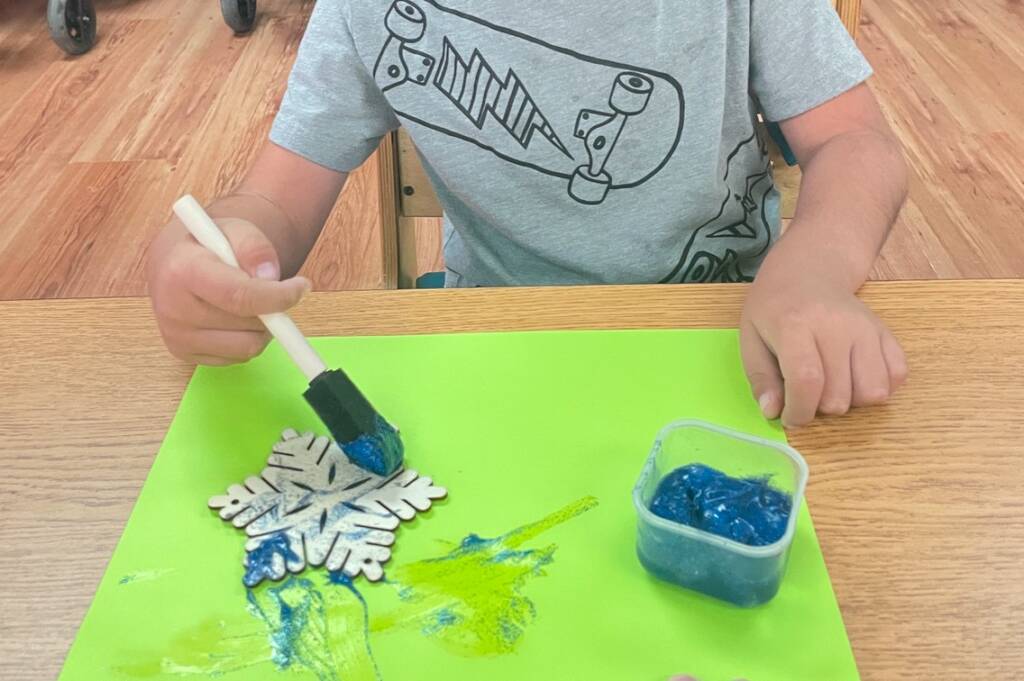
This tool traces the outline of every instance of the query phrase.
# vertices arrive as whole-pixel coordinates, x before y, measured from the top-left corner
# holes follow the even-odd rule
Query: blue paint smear
[[[365,528],[360,528],[352,532],[344,533],[343,535],[345,539],[352,541],[358,541],[363,539],[369,534],[370,530]]]
[[[692,464],[676,469],[663,478],[656,489],[650,508],[654,515],[752,546],[763,546],[777,542],[785,533],[792,506],[791,495],[769,486],[767,478],[733,478],[717,470],[701,464]]]
[[[282,531],[268,536],[256,549],[247,553],[243,583],[246,587],[253,587],[260,583],[264,578],[270,579],[274,578],[273,571],[274,556],[280,555],[287,565],[288,561],[296,562],[300,560],[299,556],[293,551],[286,535]]]
[[[364,434],[352,441],[341,445],[342,450],[354,464],[379,475],[390,475],[402,465],[404,450],[404,446],[396,430],[379,415],[375,415],[374,432],[370,434]]]
[[[266,625],[271,649],[271,660],[281,671],[308,671],[319,681],[349,681],[353,665],[368,672],[367,664],[372,665],[374,678],[380,681],[381,675],[370,646],[369,635],[369,617],[367,603],[348,576],[341,572],[327,572],[327,581],[321,584],[342,586],[355,596],[360,605],[365,651],[365,658],[353,659],[352,653],[360,651],[358,647],[338,649],[336,640],[332,646],[330,608],[339,602],[331,599],[331,593],[322,590],[309,578],[290,576],[279,584],[245,591],[250,612]],[[358,678],[367,679],[367,674],[363,673]]]
[[[431,636],[436,634],[447,627],[457,625],[463,619],[450,608],[446,607],[431,613],[431,619],[422,626],[421,633],[426,636]]]
[[[426,562],[433,562],[458,559],[474,553],[485,552],[502,543],[511,535],[523,528],[517,528],[517,530],[495,538],[484,538],[472,532],[461,540],[458,548],[445,556],[426,560]],[[533,567],[533,573],[539,573],[542,568],[553,561],[553,557],[545,552],[541,552],[536,549],[518,550],[503,548],[486,559],[487,563],[499,564],[512,562],[518,564],[533,559],[537,560]]]
[[[382,677],[371,647],[368,604],[351,577],[340,571],[323,571],[322,592],[310,579],[290,576],[279,584],[245,590],[250,612],[267,626],[271,648],[271,660],[281,670],[312,672],[318,681],[349,681],[355,673],[362,679],[369,678],[371,669],[377,681]],[[527,550],[511,549],[537,534],[592,507],[597,500],[586,499],[537,523],[520,527],[499,537],[488,539],[475,534],[468,535],[449,554],[420,561],[424,563],[445,563],[461,558],[482,566],[493,564],[525,564],[520,574],[541,574],[542,567],[552,562],[555,547]],[[523,627],[537,615],[533,603],[520,593],[521,579],[510,584],[509,600],[492,625],[509,652],[523,633]],[[340,611],[331,609],[346,604],[339,592],[331,590],[329,586],[340,586],[356,597],[362,609],[362,643],[343,638],[350,646],[343,656],[338,649],[339,639],[331,640],[332,619]],[[468,626],[488,615],[473,607],[477,601],[463,599],[463,606],[471,606],[464,615],[449,605],[426,614],[430,620],[422,625],[422,634],[434,635],[457,625]],[[284,535],[270,535],[255,551],[254,569],[268,565],[278,554],[287,560],[292,551]],[[462,584],[469,586],[469,595],[484,597],[483,603],[491,603],[485,589],[473,588],[473,580],[462,580]],[[404,600],[416,597],[413,589],[389,580],[383,580],[399,589],[399,596]],[[349,625],[355,613],[353,607],[341,615]],[[350,654],[365,646],[366,657]],[[349,636],[358,636],[360,632],[346,627]],[[481,574],[485,576],[494,571],[485,568]],[[353,672],[352,664],[359,665],[360,672]]]
[[[298,645],[309,622],[310,608],[315,607],[322,608],[322,603],[318,597],[314,605],[312,597],[300,603],[300,607],[296,608],[289,604],[283,596],[284,589],[300,589],[310,594],[317,593],[309,579],[291,578],[279,586],[269,588],[268,592],[279,611],[273,616],[262,608],[252,590],[247,590],[247,599],[253,609],[270,627],[270,636],[273,662],[281,669],[286,669],[296,662],[303,662],[298,652]]]

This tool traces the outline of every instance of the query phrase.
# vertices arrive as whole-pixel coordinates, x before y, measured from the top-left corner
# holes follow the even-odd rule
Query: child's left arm
[[[741,323],[742,356],[753,391],[768,418],[782,417],[785,426],[808,424],[817,413],[842,414],[852,406],[882,403],[907,379],[905,355],[890,330],[854,295],[866,278],[907,194],[907,171],[902,153],[869,88],[864,83],[827,102],[780,124],[803,169],[803,180],[795,218],[766,258],[747,296]]]

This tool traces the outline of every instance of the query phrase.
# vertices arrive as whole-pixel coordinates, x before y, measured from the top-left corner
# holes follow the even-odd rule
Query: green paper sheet
[[[637,561],[631,489],[660,427],[680,417],[700,418],[763,437],[784,439],[781,430],[761,418],[742,373],[734,330],[481,334],[317,339],[327,365],[343,367],[386,417],[401,428],[409,465],[449,489],[449,498],[399,529],[384,583],[336,584],[319,568],[247,591],[242,585],[244,536],[206,507],[207,498],[262,470],[271,447],[285,427],[323,431],[301,397],[303,380],[277,346],[246,366],[196,371],[65,664],[62,681],[202,678],[366,681],[571,679],[655,681],[676,673],[690,673],[705,681],[858,680],[857,670],[808,512],[802,508],[785,580],[775,600],[748,611],[657,581]]]

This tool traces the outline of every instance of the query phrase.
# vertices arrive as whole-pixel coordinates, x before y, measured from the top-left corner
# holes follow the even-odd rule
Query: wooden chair
[[[383,139],[379,150],[380,198],[381,222],[383,233],[385,283],[390,288],[414,288],[423,269],[419,262],[424,256],[436,262],[440,261],[440,241],[437,235],[442,209],[427,177],[411,140],[405,131],[401,129]],[[781,212],[783,220],[791,219],[794,213],[801,179],[800,167],[787,165],[777,145],[768,142],[775,183],[781,195]],[[855,37],[860,16],[861,0],[831,0],[849,32]]]

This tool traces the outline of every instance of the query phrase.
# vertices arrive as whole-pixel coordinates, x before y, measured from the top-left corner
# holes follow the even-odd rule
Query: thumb
[[[264,233],[252,222],[238,218],[220,218],[215,221],[228,239],[235,253],[240,268],[252,277],[260,279],[278,281],[281,275],[278,255],[274,246]]]
[[[776,359],[754,326],[748,322],[743,322],[740,331],[740,343],[742,359],[752,392],[766,418],[775,419],[779,417],[784,405],[784,384]]]

